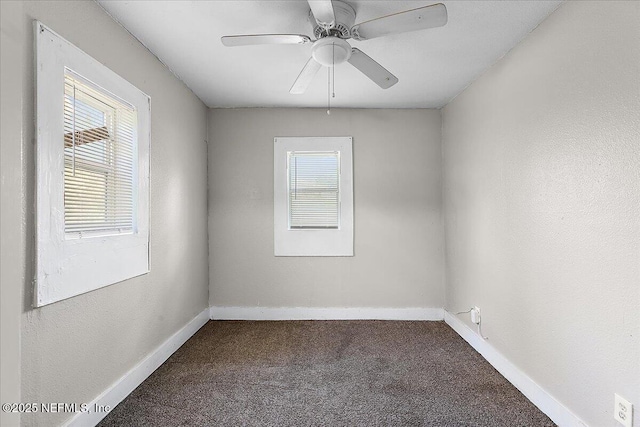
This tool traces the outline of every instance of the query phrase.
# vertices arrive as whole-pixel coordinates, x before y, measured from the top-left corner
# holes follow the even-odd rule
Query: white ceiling
[[[165,1],[129,1],[97,0],[110,14],[151,50],[210,107],[324,107],[327,103],[327,69],[321,69],[304,95],[290,95],[289,89],[310,56],[311,45],[279,45],[225,48],[220,41],[222,35],[272,33],[304,34],[312,36],[311,27],[307,19],[309,7],[305,0]],[[399,78],[399,83],[387,90],[381,89],[348,63],[335,66],[335,96],[331,106],[358,108],[438,108],[445,105],[521,40],[560,5],[561,0],[545,1],[443,1],[448,10],[449,22],[444,27],[396,35],[360,42],[350,39],[349,43],[365,52]],[[393,13],[432,4],[438,0],[346,0],[356,9],[356,23]]]

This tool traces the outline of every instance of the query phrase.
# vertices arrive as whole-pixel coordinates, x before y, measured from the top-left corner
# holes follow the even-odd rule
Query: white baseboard
[[[422,307],[400,308],[350,307],[221,307],[211,306],[210,311],[210,319],[215,320],[427,320],[436,321],[444,319],[444,310],[440,308],[426,308]]]
[[[124,375],[90,403],[88,407],[93,408],[97,405],[108,405],[112,409],[126,397],[161,365],[196,332],[209,321],[209,309],[205,309],[181,329],[164,342],[144,359]],[[81,427],[96,426],[109,412],[80,412],[64,425],[71,427]]]
[[[454,315],[445,310],[444,315],[444,321],[477,351],[499,372],[555,423],[561,427],[588,427],[585,423],[517,367],[513,364],[485,340]]]

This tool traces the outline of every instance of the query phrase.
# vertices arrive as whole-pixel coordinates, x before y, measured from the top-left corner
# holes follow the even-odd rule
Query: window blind
[[[135,171],[137,114],[135,108],[118,99],[99,87],[85,80],[66,68],[64,91],[64,217],[65,236],[72,238],[133,232],[135,224],[134,187]]]
[[[297,152],[288,152],[288,171],[289,229],[339,229],[339,211],[340,195],[339,191],[340,173],[340,152]]]

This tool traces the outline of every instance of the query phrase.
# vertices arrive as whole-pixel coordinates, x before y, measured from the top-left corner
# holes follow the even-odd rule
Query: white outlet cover
[[[478,307],[474,307],[471,311],[471,319],[472,323],[477,324],[481,323],[480,322],[480,310]]]
[[[633,423],[633,405],[628,401],[622,397],[615,393],[614,419],[626,427],[632,427]]]

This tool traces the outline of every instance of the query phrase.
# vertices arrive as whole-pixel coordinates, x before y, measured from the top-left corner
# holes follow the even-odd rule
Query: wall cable
[[[477,329],[478,335],[485,340],[486,340],[490,339],[488,337],[483,335],[481,327],[482,320],[482,316],[480,316],[480,320],[477,325]],[[457,315],[462,314],[466,314],[471,312],[476,307],[472,307],[468,310],[455,313]]]

